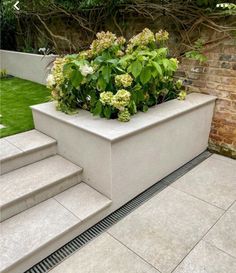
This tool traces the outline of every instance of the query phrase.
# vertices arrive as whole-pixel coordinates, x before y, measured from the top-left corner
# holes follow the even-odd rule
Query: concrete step
[[[0,206],[1,215],[0,216],[0,220],[2,221],[39,203],[79,183],[81,180],[80,176],[82,169],[69,161],[58,155],[55,155],[42,160],[7,173],[1,176]]]
[[[20,273],[24,272],[32,266],[84,231],[88,227],[93,225],[102,218],[104,214],[109,207],[112,201],[101,194],[84,183],[80,183],[58,195],[43,202],[1,223],[0,254],[0,273]]]
[[[0,139],[0,154],[1,174],[3,174],[16,169],[38,161],[55,154],[57,150],[56,141],[50,137],[36,130],[33,130],[26,132],[7,137]]]

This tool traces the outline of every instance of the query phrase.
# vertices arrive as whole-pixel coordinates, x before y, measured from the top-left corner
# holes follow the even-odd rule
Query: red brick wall
[[[180,66],[179,75],[182,79],[186,79],[188,92],[199,92],[216,96],[217,98],[211,129],[209,140],[209,149],[221,154],[236,158],[236,44],[232,41],[223,44],[206,53],[208,60],[206,63],[202,64],[184,58]]]

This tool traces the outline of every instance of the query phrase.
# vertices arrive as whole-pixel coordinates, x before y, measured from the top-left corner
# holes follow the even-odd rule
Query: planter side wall
[[[173,118],[150,128],[142,131],[137,134],[117,142],[112,145],[112,191],[113,201],[117,202],[118,206],[122,205],[152,185],[180,167],[207,149],[208,143],[208,139],[214,106],[214,102],[192,110],[179,116]]]
[[[12,51],[0,50],[2,63],[1,68],[6,69],[8,74],[24,79],[28,80],[42,84],[46,84],[46,79],[49,72],[50,65],[55,58],[55,56],[45,56],[41,55],[24,53]]]

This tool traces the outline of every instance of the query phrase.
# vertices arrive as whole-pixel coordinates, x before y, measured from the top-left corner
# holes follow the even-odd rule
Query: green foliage
[[[202,39],[198,39],[194,44],[193,50],[186,52],[185,55],[187,58],[199,61],[201,63],[203,63],[207,61],[207,57],[203,54],[204,44],[204,40]]]
[[[160,43],[155,38],[154,34],[148,29],[144,29],[141,33],[134,37],[127,43],[123,37],[118,38],[113,34],[109,32],[102,32],[97,34],[97,39],[93,41],[89,50],[83,51],[76,55],[68,55],[63,58],[58,58],[55,62],[51,74],[48,79],[48,86],[52,91],[52,97],[58,102],[58,109],[69,114],[81,108],[89,111],[95,115],[109,119],[117,118],[121,121],[128,121],[130,117],[139,111],[146,112],[150,107],[165,101],[176,98],[183,88],[180,81],[175,82],[173,76],[178,67],[178,63],[177,59],[168,57],[168,47],[160,47]]]
[[[3,49],[8,49],[15,50],[16,48],[16,42],[15,38],[16,28],[16,19],[14,13],[13,6],[15,2],[16,1],[10,0],[2,0],[0,4],[0,23],[1,27],[0,28],[1,31],[0,36],[0,47]]]
[[[230,3],[220,3],[222,4],[218,4],[217,7],[219,9],[223,10],[223,13],[226,15],[236,15],[236,4]]]

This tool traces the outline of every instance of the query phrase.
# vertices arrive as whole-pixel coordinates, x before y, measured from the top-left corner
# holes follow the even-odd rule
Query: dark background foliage
[[[179,44],[179,54],[192,47],[195,41],[199,38],[198,34],[203,27],[216,30],[220,33],[222,37],[234,36],[236,29],[236,20],[227,18],[235,17],[235,13],[231,10],[227,10],[216,8],[216,4],[223,2],[219,0],[83,0],[79,1],[71,0],[20,0],[20,12],[13,9],[15,0],[1,0],[1,48],[29,52],[37,52],[40,47],[50,48],[50,52],[61,53],[71,53],[87,47],[95,37],[96,32],[103,30],[110,30],[119,35],[123,35],[128,38],[139,31],[146,26],[155,31],[159,28],[164,28],[175,33],[174,38]],[[227,3],[236,3],[234,0]],[[215,42],[220,41],[218,36]],[[227,19],[227,26],[224,24]]]

